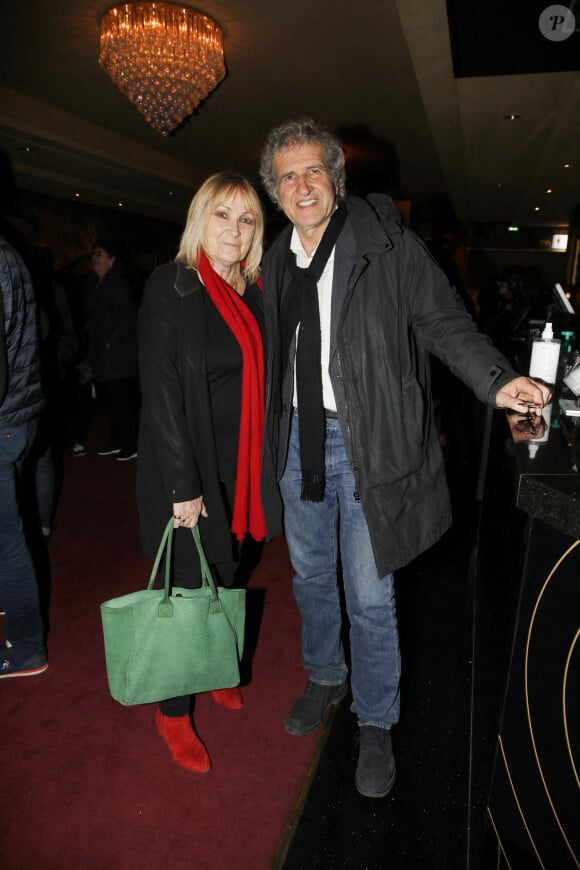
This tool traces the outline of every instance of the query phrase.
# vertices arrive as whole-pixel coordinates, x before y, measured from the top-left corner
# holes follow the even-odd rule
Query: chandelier
[[[225,70],[221,29],[210,17],[192,8],[172,3],[158,2],[120,3],[109,8],[102,16],[100,23],[101,30],[99,64],[126,97],[132,102],[154,129],[166,135],[176,128],[207,96],[225,76]]]

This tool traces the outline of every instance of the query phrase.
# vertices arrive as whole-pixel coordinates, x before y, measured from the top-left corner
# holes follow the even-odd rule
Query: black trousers
[[[116,380],[99,382],[98,386],[110,418],[110,433],[109,442],[112,446],[120,448],[124,452],[133,453],[136,449],[137,440],[136,399],[135,392],[136,378],[122,378]]]

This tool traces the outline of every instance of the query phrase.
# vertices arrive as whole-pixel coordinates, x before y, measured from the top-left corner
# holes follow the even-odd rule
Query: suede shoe
[[[328,708],[339,703],[348,694],[348,685],[346,680],[340,684],[329,685],[319,683],[309,680],[302,695],[293,704],[285,724],[285,731],[291,735],[300,736],[308,734],[323,724],[326,712]]]
[[[204,745],[193,729],[191,718],[187,715],[176,717],[165,716],[157,707],[155,718],[158,731],[165,741],[175,762],[182,767],[190,771],[202,774],[208,772],[211,766],[210,758]]]
[[[358,792],[366,797],[377,798],[385,797],[393,787],[396,773],[395,761],[392,749],[392,740],[390,730],[370,725],[365,725],[360,727],[359,738],[360,743],[358,761],[355,781]]]
[[[241,691],[239,687],[211,690],[211,695],[214,701],[219,705],[231,710],[237,710],[243,708],[243,699]]]

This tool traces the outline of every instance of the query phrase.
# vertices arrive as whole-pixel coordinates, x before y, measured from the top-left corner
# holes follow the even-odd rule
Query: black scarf
[[[296,354],[296,376],[299,416],[299,431],[302,478],[301,499],[316,502],[323,501],[325,485],[325,418],[323,400],[321,362],[321,335],[317,284],[322,274],[346,220],[346,206],[342,203],[335,211],[319,243],[311,263],[307,270],[297,267],[295,257],[291,250],[287,250],[287,266],[293,278],[287,290],[281,310],[281,331],[282,361],[287,361],[291,342],[299,323]]]

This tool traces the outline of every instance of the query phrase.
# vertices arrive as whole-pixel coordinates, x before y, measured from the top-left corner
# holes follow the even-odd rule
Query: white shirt
[[[323,399],[324,408],[331,411],[337,411],[336,402],[329,373],[330,353],[330,332],[332,291],[335,248],[333,248],[323,272],[317,284],[321,335],[321,364]],[[299,268],[309,268],[316,250],[308,257],[299,238],[296,228],[294,228],[290,243],[290,249],[296,256],[296,263]],[[294,392],[293,405],[297,406],[296,372],[294,369]]]

